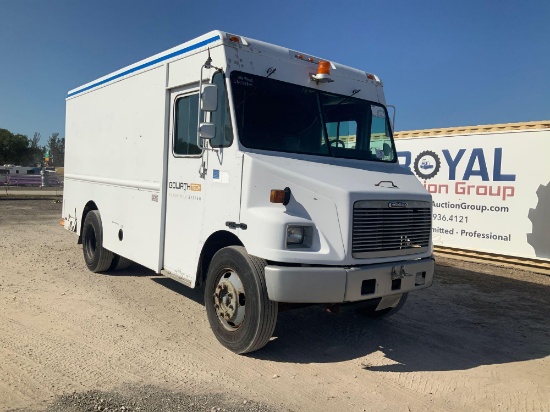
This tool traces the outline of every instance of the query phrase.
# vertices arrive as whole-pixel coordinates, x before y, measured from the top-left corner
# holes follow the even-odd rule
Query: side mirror
[[[200,123],[199,128],[199,136],[200,138],[209,140],[215,137],[215,132],[216,128],[214,124],[212,123]]]
[[[202,85],[201,96],[201,105],[200,110],[211,112],[216,111],[217,107],[218,89],[216,85],[212,84],[206,84]]]

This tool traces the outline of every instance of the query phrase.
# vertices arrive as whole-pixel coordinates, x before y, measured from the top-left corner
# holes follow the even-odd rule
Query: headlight
[[[287,229],[287,234],[286,241],[287,245],[298,245],[303,243],[304,241],[305,231],[305,227],[301,226],[288,226]]]

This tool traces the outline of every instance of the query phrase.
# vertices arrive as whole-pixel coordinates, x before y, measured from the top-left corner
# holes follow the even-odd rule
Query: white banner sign
[[[433,196],[433,239],[435,245],[523,257],[550,260],[550,130],[532,130],[526,131],[411,138],[397,138],[396,143],[400,164],[411,169]]]

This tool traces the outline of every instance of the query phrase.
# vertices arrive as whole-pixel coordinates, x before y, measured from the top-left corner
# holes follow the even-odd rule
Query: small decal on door
[[[228,183],[229,181],[229,173],[227,172],[221,171],[217,169],[213,169],[213,171],[212,178],[214,183]]]

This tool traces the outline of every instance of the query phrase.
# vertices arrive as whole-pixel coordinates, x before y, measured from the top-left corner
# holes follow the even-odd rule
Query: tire
[[[376,311],[376,307],[378,304],[377,300],[375,305],[369,305],[359,308],[355,310],[357,314],[364,317],[376,319],[381,319],[393,315],[402,309],[408,297],[408,293],[403,293],[400,300],[396,306]]]
[[[114,271],[124,270],[128,268],[132,263],[132,261],[117,254],[113,254],[113,259],[111,264],[109,268],[109,270],[116,270]]]
[[[205,305],[210,326],[219,342],[228,349],[238,354],[242,354],[255,351],[266,345],[272,336],[276,324],[278,311],[278,303],[269,300],[266,288],[264,270],[266,264],[265,260],[249,255],[244,247],[232,246],[221,249],[215,254],[209,266],[205,288]]]
[[[91,210],[86,216],[83,227],[83,232],[82,236],[83,240],[83,249],[84,259],[89,270],[95,273],[107,271],[111,266],[113,259],[113,253],[103,247],[103,235],[101,218],[99,212],[96,210]]]

